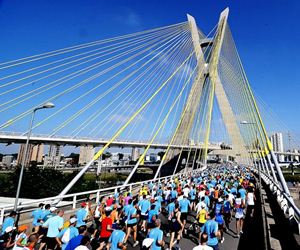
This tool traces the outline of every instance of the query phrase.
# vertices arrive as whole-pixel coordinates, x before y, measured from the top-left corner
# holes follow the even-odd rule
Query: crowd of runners
[[[235,220],[235,228],[231,228],[235,233],[235,237],[239,237],[243,232],[243,222],[246,214],[251,217],[254,213],[256,181],[253,175],[248,168],[240,166],[221,166],[192,176],[187,174],[180,177],[176,176],[170,180],[156,183],[152,182],[145,182],[134,194],[127,191],[115,190],[114,194],[103,197],[98,204],[88,201],[81,203],[81,208],[71,215],[64,215],[64,210],[40,203],[38,209],[32,212],[33,221],[29,231],[28,225],[15,226],[17,213],[13,211],[5,219],[2,226],[0,241],[0,248],[18,250],[24,249],[47,250],[60,249],[64,250],[109,249],[113,250],[122,249],[150,249],[154,250],[167,249],[180,249],[182,237],[194,238],[198,243],[194,250],[212,249],[217,250],[224,241],[224,232],[232,225],[231,220]]]

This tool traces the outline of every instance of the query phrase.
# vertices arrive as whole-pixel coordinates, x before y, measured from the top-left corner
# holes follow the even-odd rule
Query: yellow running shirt
[[[203,225],[206,221],[206,217],[207,211],[205,209],[201,209],[199,213],[199,223],[203,223]]]

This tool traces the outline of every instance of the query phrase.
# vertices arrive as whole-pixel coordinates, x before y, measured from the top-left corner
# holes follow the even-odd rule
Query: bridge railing
[[[74,210],[77,204],[88,196],[92,199],[95,199],[96,203],[99,203],[100,197],[114,193],[117,188],[123,191],[127,190],[127,191],[131,192],[138,189],[143,184],[147,182],[159,183],[162,182],[167,182],[176,177],[181,177],[185,175],[190,174],[190,172],[186,173],[180,173],[175,175],[171,175],[155,179],[153,179],[132,183],[125,185],[121,185],[99,189],[69,194],[38,199],[28,201],[20,202],[18,205],[18,211],[27,212],[37,208],[38,204],[43,203],[49,203],[54,205],[58,207],[61,207],[66,205],[70,206],[71,205]],[[0,205],[0,225],[2,225],[4,218],[7,214],[13,210],[15,204],[8,204],[4,205]],[[193,173],[197,173],[197,171],[193,171]],[[65,204],[62,203],[64,200]]]
[[[282,188],[279,183],[274,182],[274,180],[269,176],[263,172],[261,172],[261,177],[263,180],[269,187],[271,191],[276,197],[278,203],[285,215],[288,215],[290,221],[294,220],[298,226],[298,234],[300,234],[300,209],[296,206],[292,197],[284,192]],[[259,172],[256,169],[257,173]]]
[[[76,140],[87,140],[100,141],[104,142],[109,141],[110,138],[103,138],[83,137],[77,137],[79,136],[74,137],[70,136],[59,135],[57,136],[51,136],[51,139],[55,139]],[[113,141],[123,143],[132,143],[143,144],[147,145],[148,143],[147,141],[137,140],[128,140],[116,139]],[[20,137],[21,136],[26,137],[23,132],[18,132],[2,131],[4,132],[0,132],[0,135],[11,136],[16,136]],[[31,134],[31,138],[49,138],[49,135],[45,134]],[[191,144],[184,145],[184,147],[195,146],[202,146],[205,144],[202,142],[195,142]],[[221,143],[219,142],[211,142],[207,144],[210,146],[216,147],[220,147]],[[154,141],[153,145],[154,143],[158,146],[167,144],[167,142],[163,143],[162,142]],[[179,145],[171,145],[173,146],[180,147]],[[170,139],[166,140],[170,142]]]

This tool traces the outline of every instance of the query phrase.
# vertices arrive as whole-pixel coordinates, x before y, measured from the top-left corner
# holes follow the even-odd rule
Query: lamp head
[[[54,108],[55,106],[53,103],[49,102],[45,103],[42,107],[43,108]]]
[[[249,122],[245,120],[240,122],[242,124],[249,124]]]

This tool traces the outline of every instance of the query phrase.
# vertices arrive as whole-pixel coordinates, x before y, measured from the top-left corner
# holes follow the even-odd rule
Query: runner
[[[168,219],[167,237],[171,236],[170,235],[171,222],[172,216],[173,211],[174,213],[175,207],[175,199],[172,198],[170,203],[168,204],[166,208]]]
[[[213,248],[207,245],[208,237],[209,236],[205,233],[202,233],[200,239],[200,245],[197,246],[192,249],[195,250],[213,250]]]
[[[237,197],[235,200],[234,206],[235,210],[236,226],[236,236],[239,237],[240,237],[241,234],[243,234],[242,228],[243,230],[244,213],[244,204],[242,198],[241,200],[240,192],[239,194],[238,192]]]
[[[77,220],[74,216],[72,219],[71,217],[69,222],[70,222],[69,226],[60,231],[57,237],[58,242],[62,250],[66,250],[65,249],[70,240],[75,237],[79,235],[79,232],[77,228],[75,227]]]
[[[155,222],[155,228],[151,229],[150,233],[149,234],[148,238],[153,239],[153,244],[152,242],[151,250],[161,250],[165,243],[164,244],[163,237],[163,231],[160,229],[161,223],[160,219],[157,219]]]
[[[43,216],[43,210],[44,204],[42,203],[40,203],[38,207],[38,209],[37,209],[32,212],[33,222],[32,221],[33,230],[34,232],[38,232],[39,231],[39,227],[43,224],[41,223]]]
[[[44,222],[48,219],[48,215],[51,213],[50,210],[51,207],[50,204],[46,204],[44,207],[44,208],[41,218],[42,216],[42,224]]]
[[[228,194],[225,196],[226,200],[224,202],[223,208],[224,214],[223,212],[224,216],[225,228],[224,228],[225,230],[229,229],[229,225],[231,221],[232,211],[233,204],[231,200],[230,199],[229,194]]]
[[[109,239],[113,230],[112,227],[112,220],[110,216],[112,211],[110,207],[106,207],[105,210],[105,217],[102,221],[101,223],[100,240],[99,238],[100,245],[98,249],[98,250],[102,250],[105,246],[106,245],[108,250],[108,245]]]
[[[108,249],[109,248],[111,250],[118,250],[120,249],[125,250],[126,248],[126,244],[124,243],[125,237],[126,235],[124,231],[125,229],[125,224],[122,225],[118,224],[117,223],[116,227],[115,231],[114,229],[109,239]]]
[[[80,209],[76,212],[76,216],[77,220],[76,227],[84,226],[86,225],[86,221],[85,221],[88,214],[87,210],[86,209],[87,204],[86,202],[82,202],[81,205],[81,209]]]
[[[146,195],[146,194],[143,195],[143,199],[139,201],[139,209],[141,212],[141,222],[142,222],[141,226],[141,230],[145,232],[146,232],[146,222],[148,217],[148,213],[150,209],[150,205],[151,206],[149,199],[148,201],[149,196],[148,198]]]
[[[248,192],[246,196],[247,208],[247,214],[251,217],[253,217],[254,212],[254,208],[256,199],[254,192],[254,188],[250,186],[248,188]]]
[[[38,233],[34,233],[28,236],[28,242],[27,246],[26,246],[22,249],[27,250],[34,250],[36,245],[37,245],[39,238],[39,237]]]
[[[180,210],[181,214],[181,220],[183,224],[183,228],[182,228],[184,233],[186,234],[186,230],[185,227],[186,223],[189,210],[190,208],[191,210],[191,204],[189,200],[188,201],[187,196],[183,195],[183,199],[179,201]]]
[[[62,210],[58,210],[57,213],[57,215],[53,217],[48,219],[43,225],[43,227],[47,227],[48,228],[46,242],[47,248],[48,250],[53,249],[51,250],[55,249],[59,242],[58,242],[56,238],[58,237],[59,233],[63,226],[63,219],[64,211]]]
[[[78,232],[79,230],[79,235],[71,239],[70,240],[67,245],[65,249],[66,250],[73,250],[80,245],[80,243],[82,239],[85,235],[87,231],[87,230],[86,226],[81,226],[80,228],[79,226]]]
[[[138,205],[138,201],[135,199],[132,204],[133,205],[130,209],[128,214],[127,223],[127,233],[125,238],[125,242],[126,244],[128,239],[131,235],[131,231],[133,231],[133,236],[134,242],[133,247],[137,246],[139,243],[137,240],[137,229],[138,215],[137,211]]]
[[[195,185],[194,183],[191,189],[190,188],[189,196],[191,204],[191,210],[194,210],[196,205],[196,192]]]
[[[16,236],[15,240],[15,244],[12,250],[23,250],[24,248],[27,244],[27,238],[26,231],[28,228],[28,226],[24,225],[20,226],[19,226],[18,230],[18,234]]]
[[[17,214],[15,211],[12,211],[4,220],[3,224],[2,225],[2,230],[1,234],[2,236],[5,232],[5,230],[9,227],[13,228],[15,223],[15,218]]]
[[[158,217],[158,212],[157,214],[156,206],[155,204],[151,204],[150,210],[148,214],[147,223],[147,229],[149,234],[150,230],[154,228],[155,226],[155,222]]]
[[[83,236],[82,238],[79,246],[74,249],[77,250],[89,250],[88,246],[90,243],[90,238],[87,236]]]
[[[215,213],[212,211],[209,215],[209,220],[206,221],[203,227],[203,232],[207,234],[208,236],[208,238],[207,245],[211,247],[215,250],[217,250],[219,249],[218,244],[218,238],[220,235],[220,234],[218,230],[218,224],[215,220]]]
[[[197,215],[197,216],[199,223],[200,233],[203,232],[203,226],[209,217],[208,215],[208,211],[206,209],[206,205],[204,204],[202,204],[202,208],[201,209]]]
[[[99,219],[100,220],[101,213],[100,209],[101,211],[101,204],[99,201],[95,208],[93,212],[93,216],[96,228],[99,228],[100,227],[100,223]]]
[[[216,216],[215,220],[218,224],[218,228],[220,232],[221,242],[222,243],[223,243],[225,239],[223,235],[224,221],[223,217],[223,213],[224,211],[222,201],[223,203],[223,200],[220,196],[220,199],[219,197],[215,206],[215,212]]]
[[[184,229],[184,225],[181,220],[181,213],[179,209],[179,204],[177,203],[176,202],[174,211],[172,212],[171,223],[170,231],[171,231],[170,247],[168,248],[172,249],[174,247],[172,246],[178,245],[181,238],[183,227]],[[174,241],[175,237],[177,239]]]

